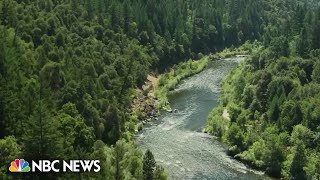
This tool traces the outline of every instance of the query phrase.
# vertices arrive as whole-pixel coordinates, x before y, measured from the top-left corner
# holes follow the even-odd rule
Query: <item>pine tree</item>
[[[154,178],[154,173],[156,166],[156,162],[152,153],[150,150],[147,150],[144,156],[143,161],[143,174],[144,180],[153,180]]]
[[[57,143],[56,142],[56,135],[53,128],[52,123],[51,125],[52,120],[49,113],[47,109],[47,104],[43,96],[43,90],[40,84],[39,94],[37,98],[37,104],[33,113],[30,117],[28,121],[28,128],[25,132],[25,134],[23,137],[23,144],[29,148],[25,148],[25,152],[26,158],[35,159],[48,159],[54,157],[56,154],[58,149],[54,147]]]
[[[293,19],[293,29],[295,33],[295,34],[299,34],[300,31],[301,33],[301,27],[303,27],[303,23],[305,16],[305,10],[302,6],[298,5],[295,10],[294,13],[295,13]]]
[[[124,3],[124,32],[126,33],[130,32],[130,26],[132,25],[130,25],[132,21],[132,14],[131,10],[132,11],[129,3],[131,2],[128,0],[126,0]]]
[[[291,179],[298,180],[308,179],[306,177],[306,173],[304,170],[305,164],[306,166],[307,159],[306,155],[305,146],[303,143],[304,142],[299,141],[296,145],[294,153],[293,161],[292,161],[290,169],[290,173]]]

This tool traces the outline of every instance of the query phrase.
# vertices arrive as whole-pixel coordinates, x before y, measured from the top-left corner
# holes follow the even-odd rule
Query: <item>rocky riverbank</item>
[[[165,73],[161,75],[149,74],[145,83],[141,88],[137,88],[135,97],[132,102],[129,112],[132,119],[134,119],[137,125],[136,131],[141,130],[143,125],[147,123],[152,121],[157,120],[161,109],[170,112],[174,112],[177,110],[171,110],[167,97],[168,92],[174,88],[181,80],[191,76],[200,72],[207,66],[209,61],[221,59],[238,54],[246,54],[248,53],[244,50],[240,48],[232,50],[226,49],[220,53],[212,54],[203,57],[199,60],[195,61],[191,60],[178,64],[174,66],[169,70]]]
[[[138,120],[138,129],[136,130],[141,130],[143,125],[147,123],[158,119],[157,117],[160,115],[159,111],[157,108],[158,101],[154,93],[156,88],[158,84],[159,78],[157,75],[149,74],[146,81],[142,88],[137,88],[136,91],[136,95],[132,102],[130,110],[130,113],[133,118]]]

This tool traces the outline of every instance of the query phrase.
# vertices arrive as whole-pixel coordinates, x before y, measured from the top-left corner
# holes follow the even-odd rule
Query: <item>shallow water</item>
[[[221,81],[235,65],[244,58],[230,58],[222,60],[211,62],[205,70],[198,74],[184,80],[178,85],[176,89],[169,94],[169,99],[172,109],[177,109],[178,113],[169,113],[163,112],[158,122],[151,126],[145,128],[141,133],[137,135],[137,140],[139,147],[143,150],[150,149],[153,153],[157,162],[165,167],[169,172],[171,179],[183,180],[184,179],[214,180],[245,179],[255,180],[262,179],[269,179],[262,173],[251,169],[239,162],[227,156],[225,147],[212,136],[201,132],[205,126],[208,114],[218,104]]]

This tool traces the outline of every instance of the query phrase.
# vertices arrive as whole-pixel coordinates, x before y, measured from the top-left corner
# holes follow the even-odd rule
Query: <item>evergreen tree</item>
[[[148,149],[145,153],[143,160],[143,179],[146,180],[153,180],[154,178],[154,172],[156,168],[156,163],[153,155],[151,151],[149,150]]]
[[[301,32],[297,41],[297,46],[296,44],[297,49],[297,52],[300,56],[305,58],[309,56],[308,55],[310,51],[310,45],[309,36],[306,28],[304,27]]]
[[[290,169],[290,175],[291,179],[307,179],[306,177],[306,173],[304,170],[304,168],[306,164],[306,155],[305,148],[303,142],[301,142],[301,141],[297,143],[295,148],[293,160]]]

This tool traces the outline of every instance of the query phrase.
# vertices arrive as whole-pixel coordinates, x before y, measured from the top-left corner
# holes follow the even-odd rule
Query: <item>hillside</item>
[[[263,37],[263,49],[257,51],[237,68],[228,75],[223,84],[222,96],[219,107],[213,110],[208,119],[207,130],[219,137],[229,146],[229,154],[241,160],[256,168],[263,170],[268,174],[274,177],[282,177],[292,179],[319,179],[320,155],[319,141],[320,113],[319,107],[320,99],[319,92],[320,84],[319,77],[320,57],[319,30],[320,14],[318,9],[304,7],[297,5],[294,11],[287,10],[282,12],[288,14],[285,26],[279,24],[269,25],[266,30]],[[285,20],[274,15],[276,21]],[[229,119],[222,115],[229,113]]]
[[[153,154],[149,151],[144,156],[136,147],[134,140],[135,130],[141,119],[132,116],[128,111],[136,94],[136,89],[141,88],[150,73],[158,74],[165,72],[176,64],[202,59],[204,55],[218,52],[228,47],[232,49],[241,45],[247,41],[252,42],[261,41],[266,50],[262,59],[259,54],[253,57],[253,72],[263,69],[269,69],[269,64],[279,64],[273,60],[285,56],[302,57],[310,61],[296,60],[292,64],[301,63],[302,68],[293,71],[299,74],[299,81],[290,75],[286,75],[294,86],[310,84],[314,65],[319,56],[320,40],[320,14],[316,5],[311,8],[303,2],[272,0],[158,0],[0,0],[0,166],[0,178],[15,178],[8,171],[7,165],[16,158],[22,157],[28,160],[53,159],[101,159],[102,173],[94,174],[89,173],[71,174],[49,174],[48,177],[54,179],[60,178],[73,179],[81,178],[134,179],[147,179],[151,176],[157,179],[166,179],[167,176],[162,167],[155,164]],[[25,176],[30,179],[43,178],[43,174],[31,173]],[[263,114],[270,110],[266,106],[259,112]],[[261,88],[266,88],[265,82]],[[241,151],[248,149],[249,145]]]

